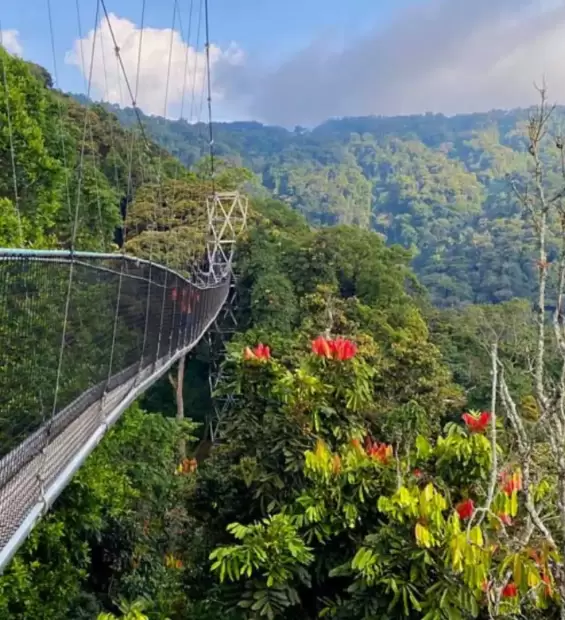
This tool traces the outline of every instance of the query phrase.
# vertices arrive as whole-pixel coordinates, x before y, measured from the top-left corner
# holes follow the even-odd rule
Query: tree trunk
[[[176,416],[177,420],[184,420],[184,401],[183,394],[184,378],[186,355],[184,355],[179,360],[177,368],[177,375],[176,379],[169,373],[169,380],[175,392],[175,398],[177,411]],[[186,443],[184,439],[179,439],[179,454],[181,459],[186,458]]]

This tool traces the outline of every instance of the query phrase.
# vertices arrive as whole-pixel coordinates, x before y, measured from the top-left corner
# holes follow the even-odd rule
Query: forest
[[[244,165],[256,174],[256,184],[270,195],[301,211],[313,225],[354,224],[382,233],[389,244],[397,243],[413,252],[412,267],[436,305],[448,308],[470,303],[499,303],[517,297],[532,297],[535,292],[535,266],[530,259],[534,241],[523,219],[521,205],[510,188],[512,180],[523,179],[528,167],[528,147],[526,132],[529,110],[514,110],[448,117],[438,114],[401,117],[368,117],[331,120],[310,130],[298,127],[292,131],[251,122],[219,123],[215,125],[215,143],[219,155],[237,165]],[[154,117],[143,117],[148,131],[154,140],[188,165],[192,165],[207,152],[206,126]],[[127,126],[134,121],[132,110],[109,106]],[[564,123],[565,109],[558,107],[551,121],[555,129]]]
[[[208,442],[202,422],[211,405],[206,381],[211,355],[204,344],[189,358],[184,376],[186,419],[175,417],[175,375],[166,378],[124,414],[36,528],[0,578],[0,618],[19,620],[217,620],[308,620],[565,618],[565,191],[565,145],[558,131],[561,110],[551,108],[542,90],[538,107],[526,113],[331,121],[312,131],[265,128],[258,124],[216,125],[218,152],[216,188],[249,192],[251,213],[237,248],[238,329],[229,342],[216,397],[231,394],[234,403],[221,419],[217,441]],[[144,141],[128,114],[56,91],[47,72],[0,50],[7,88],[0,89],[0,243],[5,246],[68,248],[72,219],[66,203],[79,160],[84,159],[86,181],[81,185],[80,248],[113,250],[123,243],[131,254],[145,257],[149,243],[176,269],[189,271],[204,243],[203,199],[211,190],[200,127],[143,117],[148,132],[157,142]],[[14,200],[13,175],[24,191]],[[3,350],[2,356],[30,354]]]

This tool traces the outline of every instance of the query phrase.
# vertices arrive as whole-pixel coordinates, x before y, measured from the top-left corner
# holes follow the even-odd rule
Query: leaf
[[[417,523],[415,527],[415,535],[418,545],[423,547],[430,548],[432,545],[432,538],[429,529],[420,523]]]
[[[426,460],[430,455],[432,451],[432,447],[426,438],[422,435],[418,435],[416,439],[416,446],[417,454],[420,459]]]

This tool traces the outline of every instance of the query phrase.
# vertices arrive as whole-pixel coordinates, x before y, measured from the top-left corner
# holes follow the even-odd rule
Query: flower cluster
[[[502,597],[505,598],[511,598],[516,597],[518,593],[518,589],[516,584],[512,582],[509,582],[502,590]]]
[[[393,456],[393,451],[392,446],[387,444],[374,442],[369,438],[365,438],[365,451],[367,455],[383,464],[387,464]]]
[[[193,459],[184,458],[177,468],[177,474],[190,474],[196,471],[198,465],[196,459],[192,458]]]
[[[491,420],[491,412],[482,412],[476,416],[471,413],[466,413],[462,415],[462,418],[467,427],[470,432],[477,433],[481,433],[485,431]]]
[[[521,472],[518,470],[511,474],[507,472],[502,472],[500,476],[500,482],[502,491],[508,496],[512,496],[514,491],[520,491],[522,488],[522,479]]]
[[[322,336],[320,336],[312,342],[312,351],[316,356],[343,361],[349,360],[357,354],[357,345],[350,340],[339,337],[335,339],[328,339]]]
[[[244,358],[246,361],[255,360],[259,360],[261,361],[270,359],[271,356],[270,347],[260,343],[254,348],[246,347],[244,350]]]

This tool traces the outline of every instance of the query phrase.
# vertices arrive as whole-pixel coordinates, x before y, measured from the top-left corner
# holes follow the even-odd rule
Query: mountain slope
[[[448,117],[432,114],[391,118],[371,117],[331,120],[309,131],[301,128],[290,131],[253,122],[221,123],[215,125],[215,145],[217,155],[252,169],[271,193],[305,214],[313,225],[347,223],[370,227],[385,235],[389,243],[399,243],[414,252],[414,268],[438,305],[450,306],[465,303],[499,302],[532,294],[535,266],[528,257],[528,242],[517,241],[529,235],[527,223],[511,191],[508,176],[523,178],[529,169],[524,134],[529,110],[514,110]],[[190,166],[208,150],[206,126],[170,121],[157,117],[144,117],[148,132],[157,142]],[[123,123],[133,124],[133,111],[111,107]],[[557,108],[556,122],[565,117],[564,108]]]

